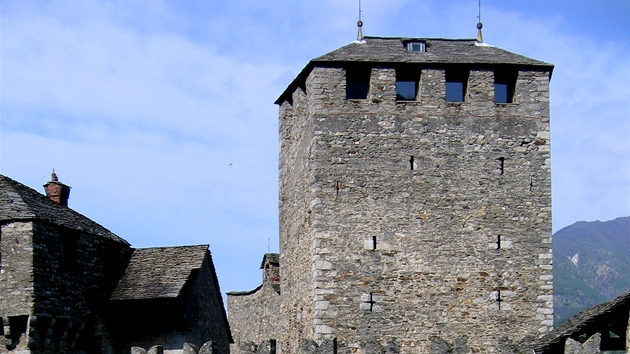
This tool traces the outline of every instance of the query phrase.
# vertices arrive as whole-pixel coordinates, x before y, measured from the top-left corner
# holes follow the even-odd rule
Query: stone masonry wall
[[[250,342],[257,344],[269,339],[275,339],[282,330],[282,320],[280,310],[280,295],[275,291],[270,283],[266,282],[256,291],[247,295],[234,295],[228,294],[228,311],[229,321],[234,343],[231,347],[231,352],[236,354],[239,353],[239,348],[244,344]]]
[[[0,353],[7,349],[23,350],[27,348],[26,332],[21,324],[18,329],[16,325],[21,319],[26,318],[31,314],[33,303],[33,274],[32,270],[33,252],[31,245],[32,240],[33,224],[27,221],[15,221],[0,226],[0,282],[2,291],[0,291],[0,314],[2,321],[1,333],[3,337],[3,344],[0,348]]]
[[[453,343],[467,336],[464,345],[471,351],[496,352],[500,341],[526,342],[552,328],[551,200],[549,125],[549,72],[519,71],[513,104],[494,104],[493,70],[471,70],[465,103],[445,103],[444,69],[422,69],[419,101],[399,102],[395,100],[395,68],[373,68],[367,100],[345,100],[345,71],[341,68],[314,68],[306,82],[308,112],[301,111],[301,99],[281,106],[281,261],[283,305],[288,315],[281,350],[296,353],[297,337],[320,341],[337,338],[340,350],[361,351],[375,341],[383,347],[396,342],[401,353],[429,353],[438,341]]]
[[[280,167],[280,264],[282,304],[281,311],[284,338],[278,342],[278,350],[293,353],[297,352],[297,347],[301,337],[313,337],[313,287],[312,232],[312,216],[309,212],[312,198],[304,198],[303,193],[314,193],[310,190],[314,185],[310,157],[313,135],[311,117],[307,108],[306,96],[299,87],[293,94],[293,106],[285,102],[280,108],[280,142],[281,146]],[[286,268],[282,264],[292,265]]]

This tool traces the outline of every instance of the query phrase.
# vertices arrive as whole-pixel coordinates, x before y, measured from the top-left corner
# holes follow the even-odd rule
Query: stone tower
[[[552,258],[549,86],[553,65],[470,40],[367,37],[310,61],[278,99],[280,122],[280,254],[283,330],[279,335],[279,349],[283,354],[303,351],[309,340],[345,353],[382,353],[499,352],[523,347],[552,328]]]

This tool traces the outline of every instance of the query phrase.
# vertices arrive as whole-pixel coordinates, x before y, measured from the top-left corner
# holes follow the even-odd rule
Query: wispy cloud
[[[73,186],[70,205],[138,246],[211,243],[223,290],[241,290],[255,287],[260,280],[256,268],[269,239],[273,250],[277,250],[277,108],[272,103],[308,60],[352,41],[356,35],[357,3],[352,1],[189,1],[185,2],[68,0],[62,3],[4,2],[2,7],[0,172],[39,189],[54,166],[62,180]],[[576,27],[565,13],[540,14],[526,7],[506,9],[505,3],[484,4],[484,36],[489,43],[555,64],[552,87],[554,230],[579,220],[606,219],[630,214],[629,82],[627,41],[619,44],[614,33],[604,41],[587,32],[567,31]],[[476,36],[476,2],[405,1],[363,0],[365,29],[367,35],[470,38]]]

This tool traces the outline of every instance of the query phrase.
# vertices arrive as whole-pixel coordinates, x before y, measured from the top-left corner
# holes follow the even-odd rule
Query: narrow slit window
[[[420,74],[419,70],[412,68],[396,68],[396,101],[413,101],[417,100],[418,91]]]
[[[504,168],[505,158],[503,157],[499,157],[498,159],[499,163],[500,175],[503,175],[504,173]]]
[[[516,86],[517,72],[509,70],[495,70],[494,75],[494,85],[495,103],[513,103],[515,87]]]
[[[372,249],[375,250],[376,250],[377,246],[377,238],[378,237],[374,236],[372,238]]]
[[[446,102],[464,102],[466,97],[467,87],[469,72],[468,70],[454,69],[446,69]]]
[[[346,67],[346,99],[366,99],[368,94],[371,71],[370,67]]]
[[[410,156],[410,161],[409,159],[410,166],[410,170],[414,170],[414,156]]]
[[[497,249],[501,249],[501,235],[497,235]]]
[[[501,291],[497,289],[496,300],[498,306],[498,310],[501,310],[501,302],[505,301],[501,298]]]

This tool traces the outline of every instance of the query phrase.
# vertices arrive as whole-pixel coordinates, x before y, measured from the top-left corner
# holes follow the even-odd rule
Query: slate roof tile
[[[0,177],[0,220],[6,221],[13,220],[25,220],[36,219],[45,221],[71,229],[106,238],[110,240],[128,245],[129,243],[97,223],[68,207],[55,202],[37,191],[1,174]]]
[[[162,247],[135,249],[125,273],[117,285],[110,298],[112,300],[125,300],[171,298],[179,296],[192,271],[201,267],[208,250],[208,245],[199,245],[195,246]]]

